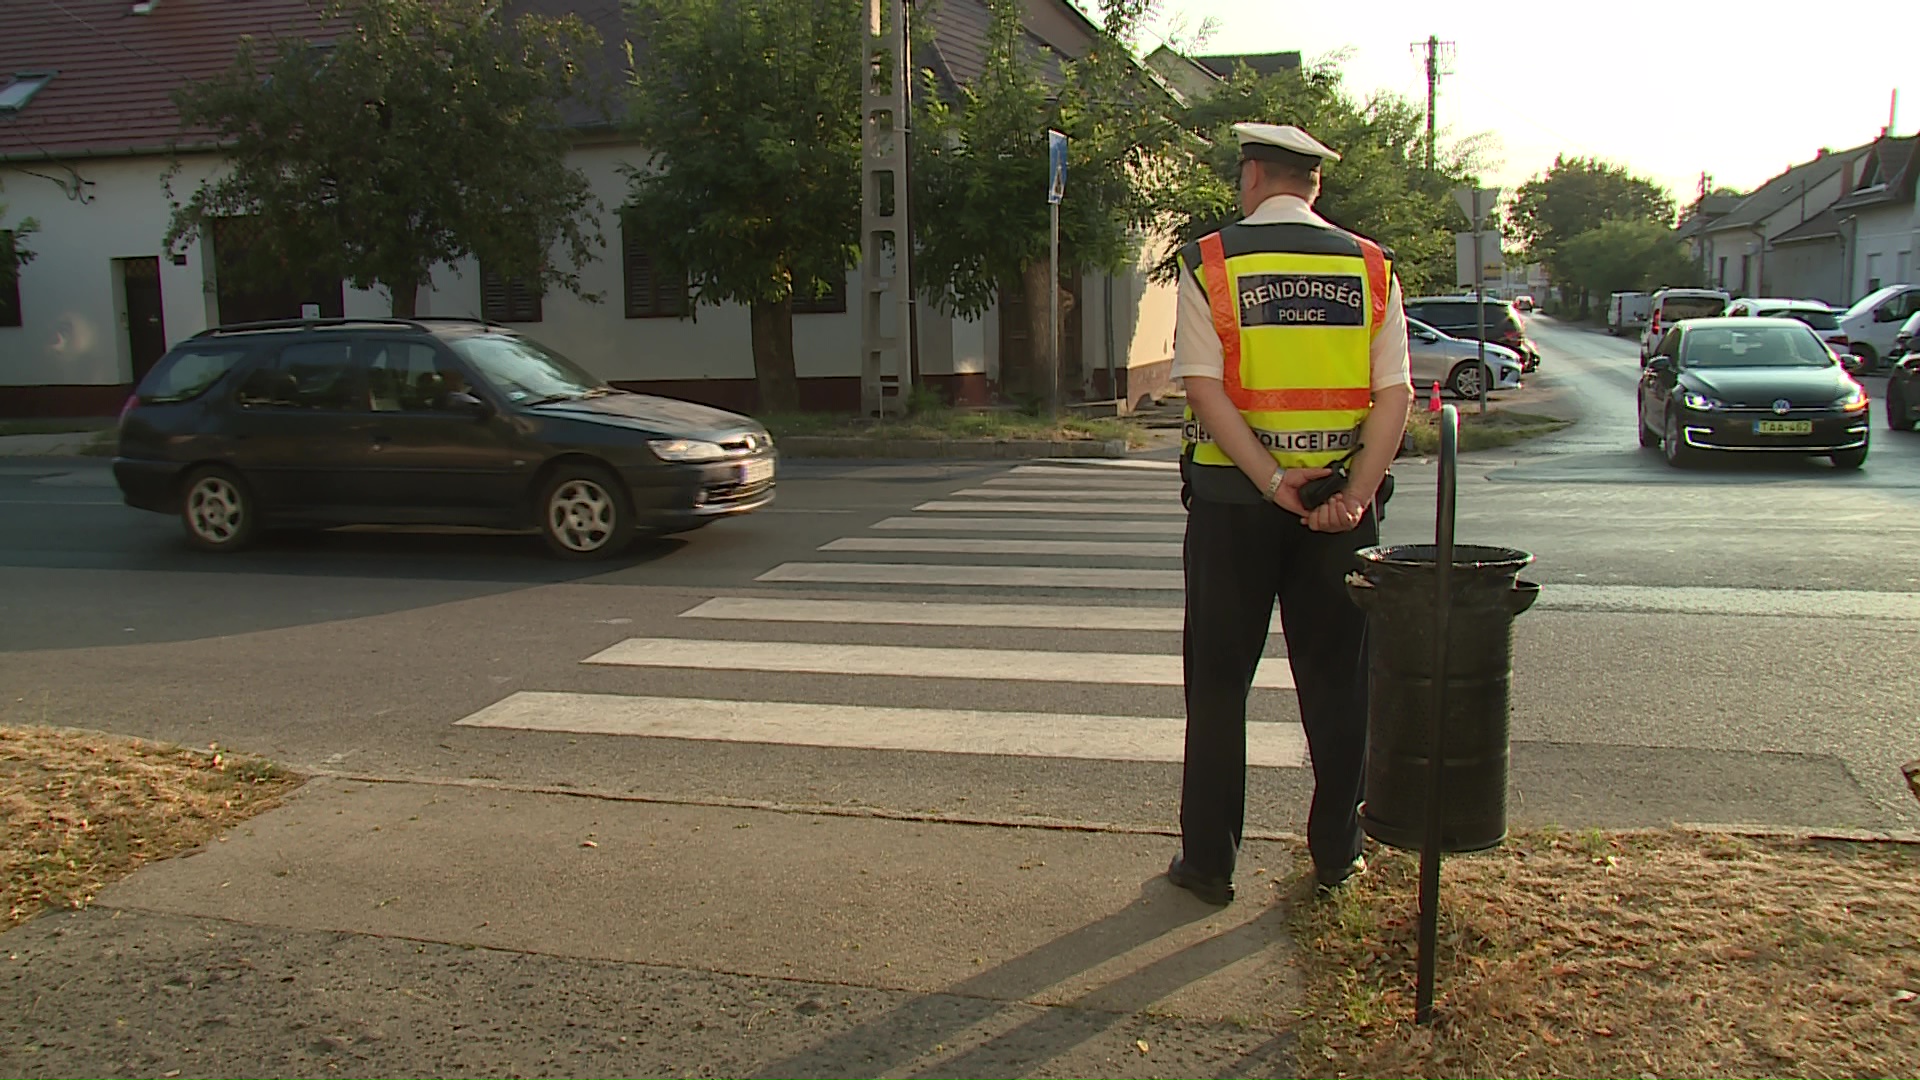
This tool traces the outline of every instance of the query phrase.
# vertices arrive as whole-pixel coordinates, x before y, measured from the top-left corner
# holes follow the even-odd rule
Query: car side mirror
[[[1647,370],[1654,374],[1663,376],[1672,373],[1675,369],[1675,362],[1672,357],[1664,355],[1656,355],[1649,360],[1646,365]]]
[[[454,391],[443,395],[441,403],[444,411],[470,416],[476,419],[485,419],[493,415],[493,407],[486,401],[470,393],[462,391]]]
[[[1414,334],[1415,339],[1427,343],[1436,343],[1440,340],[1437,334],[1425,331],[1416,331]]]

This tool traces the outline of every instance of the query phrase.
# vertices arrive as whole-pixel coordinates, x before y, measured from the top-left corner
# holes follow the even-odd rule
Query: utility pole
[[[910,71],[909,0],[868,0],[869,30],[868,62],[863,64],[861,266],[862,365],[861,370],[862,412],[869,417],[904,411],[913,388],[911,352],[912,304],[910,261],[912,243],[908,227],[908,143]]]
[[[1426,138],[1426,168],[1430,173],[1436,168],[1436,105],[1437,87],[1440,76],[1453,73],[1445,65],[1450,62],[1454,54],[1455,45],[1451,42],[1441,42],[1436,35],[1430,35],[1426,41],[1413,43],[1410,48],[1418,55],[1423,50],[1427,87]]]

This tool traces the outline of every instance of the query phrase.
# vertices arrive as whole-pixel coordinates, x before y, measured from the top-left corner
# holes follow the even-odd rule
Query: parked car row
[[[1835,309],[1822,301],[1802,298],[1731,298],[1722,290],[1681,288],[1660,290],[1649,297],[1638,293],[1612,293],[1608,317],[1609,329],[1617,335],[1632,325],[1643,325],[1640,354],[1644,365],[1670,326],[1683,319],[1717,317],[1787,317],[1803,322],[1828,344],[1850,373],[1873,373],[1890,367],[1911,348],[1916,336],[1911,327],[1920,310],[1920,285],[1898,284],[1879,288],[1843,311]]]
[[[1539,349],[1526,335],[1524,318],[1513,302],[1487,297],[1477,300],[1471,295],[1451,297],[1420,297],[1404,301],[1404,309],[1407,317],[1453,338],[1479,341],[1483,323],[1487,342],[1510,350],[1521,359],[1524,373],[1537,370],[1540,359]]]
[[[191,544],[213,552],[242,549],[266,528],[371,525],[475,526],[538,531],[559,558],[588,559],[613,556],[638,534],[684,532],[768,505],[774,497],[776,455],[768,431],[752,419],[698,404],[618,390],[516,330],[475,320],[370,318],[241,324],[204,331],[170,349],[141,382],[122,412],[113,474],[129,506],[180,516]]]

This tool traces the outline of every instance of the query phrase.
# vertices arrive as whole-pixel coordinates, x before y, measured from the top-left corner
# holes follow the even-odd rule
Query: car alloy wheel
[[[599,467],[583,465],[563,465],[550,478],[541,497],[540,527],[549,548],[556,556],[569,559],[591,559],[609,557],[622,549],[633,536],[630,504],[616,476]]]
[[[1666,417],[1665,430],[1662,442],[1665,457],[1668,463],[1675,467],[1684,467],[1692,457],[1684,440],[1684,432],[1677,411],[1669,410]]]
[[[1453,369],[1449,377],[1449,387],[1457,398],[1479,398],[1482,383],[1479,365],[1473,361],[1463,361]]]
[[[562,484],[555,491],[548,504],[549,527],[558,541],[571,551],[587,554],[597,551],[612,539],[617,525],[617,513],[612,498],[603,487],[591,480],[573,479]]]
[[[256,527],[255,513],[251,497],[238,477],[218,467],[198,471],[188,479],[182,502],[182,519],[189,539],[194,545],[210,551],[234,551],[251,542]]]

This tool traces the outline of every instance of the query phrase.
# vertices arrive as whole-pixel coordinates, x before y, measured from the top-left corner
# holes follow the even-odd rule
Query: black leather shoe
[[[1364,857],[1356,857],[1350,864],[1331,870],[1316,868],[1316,879],[1318,888],[1324,891],[1330,891],[1343,885],[1353,877],[1366,872],[1367,867]]]
[[[1166,875],[1171,883],[1190,892],[1205,903],[1216,906],[1227,906],[1233,901],[1235,894],[1234,886],[1230,877],[1201,875],[1191,870],[1180,856],[1176,856],[1169,865]]]

